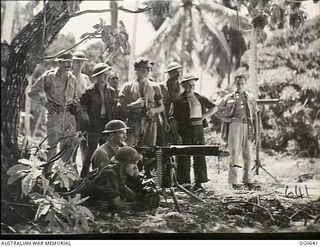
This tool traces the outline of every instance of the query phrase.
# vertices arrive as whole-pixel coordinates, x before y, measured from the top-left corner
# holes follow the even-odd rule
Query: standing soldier
[[[87,87],[91,85],[89,78],[86,74],[82,73],[82,70],[84,66],[84,62],[88,60],[84,52],[80,51],[77,51],[73,53],[73,74],[76,76],[77,80],[77,96],[80,100],[80,98],[85,91]],[[87,144],[86,140],[81,140],[80,145],[81,156],[82,160],[84,160],[87,149]],[[80,119],[78,114],[76,117],[77,123],[77,130],[83,130],[85,127],[83,122],[81,118]],[[75,161],[76,159],[76,151],[74,154],[73,160]]]
[[[222,99],[219,105],[219,113],[223,116],[222,136],[227,143],[230,154],[230,161],[228,181],[232,186],[233,188],[237,188],[241,186],[238,182],[238,172],[242,167],[239,163],[239,159],[240,153],[242,153],[244,164],[242,182],[250,189],[253,185],[250,176],[252,143],[255,139],[256,142],[258,138],[258,108],[255,97],[244,89],[247,79],[247,74],[239,72],[235,76],[236,91],[227,95]]]
[[[114,95],[114,89],[109,86],[107,82],[108,77],[108,73],[112,68],[104,63],[99,63],[94,66],[92,78],[94,77],[95,83],[89,87],[87,89],[80,99],[80,103],[82,108],[83,114],[88,116],[89,122],[87,127],[88,137],[88,149],[83,162],[83,168],[82,166],[81,176],[84,177],[89,173],[90,167],[90,163],[91,157],[97,146],[100,140],[101,134],[104,127],[113,117],[113,110],[115,106]]]
[[[181,139],[177,131],[176,121],[172,117],[172,106],[173,102],[177,99],[181,92],[180,87],[179,79],[181,74],[182,65],[176,62],[169,63],[165,72],[167,72],[169,76],[168,80],[160,84],[161,91],[163,96],[164,110],[161,114],[163,120],[163,124],[164,128],[159,129],[158,135],[160,135],[164,138],[158,138],[162,140],[158,143],[162,145],[173,144],[177,144],[181,143]]]
[[[91,83],[88,76],[86,74],[82,73],[82,70],[84,66],[84,62],[88,60],[85,54],[81,51],[77,51],[73,53],[73,73],[76,77],[78,81],[77,90],[77,97],[80,98],[81,96],[85,91],[87,87],[91,85]]]
[[[123,120],[125,120],[124,112],[120,106],[119,99],[119,74],[115,71],[111,71],[109,75],[108,81],[110,86],[115,90],[115,94],[116,107],[114,111],[114,119]]]
[[[134,65],[137,75],[137,79],[125,83],[119,93],[119,101],[121,106],[126,112],[128,121],[127,124],[130,129],[128,132],[127,143],[129,146],[138,145],[146,145],[153,146],[156,144],[157,132],[157,120],[158,114],[162,112],[164,109],[161,91],[159,85],[149,79],[154,63],[147,58],[141,57],[135,61]]]
[[[76,121],[75,116],[70,113],[71,106],[77,102],[76,94],[77,78],[71,73],[72,65],[72,52],[67,52],[58,56],[55,61],[59,63],[58,67],[44,73],[33,85],[29,94],[32,100],[45,107],[48,111],[47,120],[47,127],[48,143],[49,147],[47,155],[48,162],[57,152],[57,145],[61,137],[74,134],[76,129]],[[65,162],[69,159],[72,153],[71,145],[69,146],[66,141],[60,141],[60,149],[66,148],[62,158]]]
[[[206,97],[200,95],[194,91],[195,83],[199,78],[187,73],[181,80],[181,84],[184,89],[184,91],[174,103],[174,109],[173,116],[178,122],[179,132],[182,138],[183,144],[205,144],[204,133],[204,126],[207,125],[206,118],[212,115],[218,111],[218,109],[213,102],[209,101]],[[204,189],[201,184],[208,181],[205,156],[194,156],[193,159],[194,160],[193,164],[195,179],[195,184],[193,188],[196,191]],[[177,179],[180,184],[186,183],[190,183],[190,157],[185,157],[184,162],[179,162],[177,165]]]

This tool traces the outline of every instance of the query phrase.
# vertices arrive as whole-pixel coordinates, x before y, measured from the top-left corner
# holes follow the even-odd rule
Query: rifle
[[[195,200],[199,201],[204,202],[204,201],[180,185],[177,181],[175,170],[176,166],[175,157],[178,156],[190,156],[194,155],[205,156],[213,156],[224,157],[229,155],[229,152],[221,149],[220,145],[170,145],[165,147],[155,146],[144,146],[136,147],[136,150],[144,156],[142,163],[146,171],[152,168],[151,163],[155,163],[155,170],[154,179],[157,186],[162,188],[163,195],[166,199],[166,188],[170,188],[170,192],[175,204],[177,211],[181,212],[180,206],[174,191],[174,185],[181,191],[185,193]]]

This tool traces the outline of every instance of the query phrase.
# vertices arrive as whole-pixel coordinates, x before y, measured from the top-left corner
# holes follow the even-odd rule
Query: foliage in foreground
[[[83,198],[78,194],[73,197],[68,196],[67,198],[62,197],[57,191],[65,190],[69,191],[73,183],[79,180],[80,178],[73,163],[64,162],[60,159],[55,162],[52,167],[52,172],[49,177],[44,175],[43,170],[47,163],[42,161],[44,149],[37,149],[30,155],[29,159],[20,159],[17,164],[13,166],[7,171],[8,178],[8,185],[19,182],[21,183],[21,197],[29,198],[31,204],[38,208],[34,217],[34,222],[38,224],[40,228],[43,228],[43,232],[56,233],[81,233],[89,231],[88,222],[93,220],[94,216],[88,208],[82,205],[89,197]]]

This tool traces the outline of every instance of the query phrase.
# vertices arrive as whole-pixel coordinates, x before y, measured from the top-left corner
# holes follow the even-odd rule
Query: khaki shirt
[[[95,168],[101,169],[104,167],[105,167],[112,164],[111,159],[115,154],[117,149],[115,149],[111,146],[109,142],[107,140],[107,142],[98,148],[93,154],[91,159],[92,163],[92,169],[97,169]]]
[[[80,73],[80,74],[76,76],[78,82],[77,85],[77,93],[76,93],[78,98],[82,97],[81,96],[85,91],[91,84],[91,83],[88,76],[86,74]]]
[[[45,106],[48,101],[57,105],[69,105],[73,102],[76,97],[77,81],[76,77],[70,72],[67,72],[67,78],[64,82],[63,80],[58,72],[60,71],[56,67],[55,69],[47,71],[32,85],[31,90],[28,95],[29,95],[31,99],[41,105]]]
[[[248,128],[249,134],[249,139],[253,139],[254,138],[254,134],[257,130],[255,128],[254,121],[256,120],[255,118],[259,109],[255,98],[254,95],[250,94],[249,92],[245,91],[244,93],[245,103],[247,111]],[[223,97],[220,103],[218,104],[219,112],[223,117],[228,118],[233,118],[236,107],[236,96],[235,92],[233,92]],[[229,123],[223,122],[222,124],[222,128],[221,132],[223,140],[228,140],[228,137]]]
[[[139,87],[139,83],[136,79],[132,81],[126,82],[121,89],[119,93],[119,100],[120,104],[124,107],[133,102],[134,102],[141,97]],[[159,105],[158,101],[162,99],[163,97],[161,91],[160,86],[154,82],[150,81],[147,82],[144,88],[145,107],[142,107],[146,109],[158,107]],[[134,109],[136,110],[132,110],[132,112],[141,113],[139,112],[143,109]]]

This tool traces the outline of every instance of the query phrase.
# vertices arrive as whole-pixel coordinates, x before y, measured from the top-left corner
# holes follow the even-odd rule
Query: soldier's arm
[[[211,101],[206,97],[205,96],[201,96],[202,98],[203,103],[208,110],[203,114],[203,118],[205,118],[209,117],[214,114],[218,111],[218,107]]]
[[[158,86],[156,87],[155,88],[155,94],[154,99],[156,103],[157,107],[156,107],[149,109],[154,114],[160,113],[164,111],[163,97],[161,91],[160,87]]]
[[[45,76],[43,75],[41,76],[40,76],[36,82],[32,85],[31,90],[28,94],[31,99],[35,102],[43,106],[46,106],[48,102],[45,91]]]
[[[128,88],[125,84],[121,89],[119,93],[119,104],[121,108],[125,110],[138,109],[144,107],[145,103],[145,102],[142,98],[138,98],[135,102],[129,102],[128,100],[128,96],[130,92],[128,92]]]
[[[214,115],[222,121],[225,122],[231,122],[231,118],[226,117],[224,113],[223,115],[223,112],[226,108],[227,99],[228,97],[226,96],[224,97],[216,104],[218,109],[217,112],[214,113]]]

